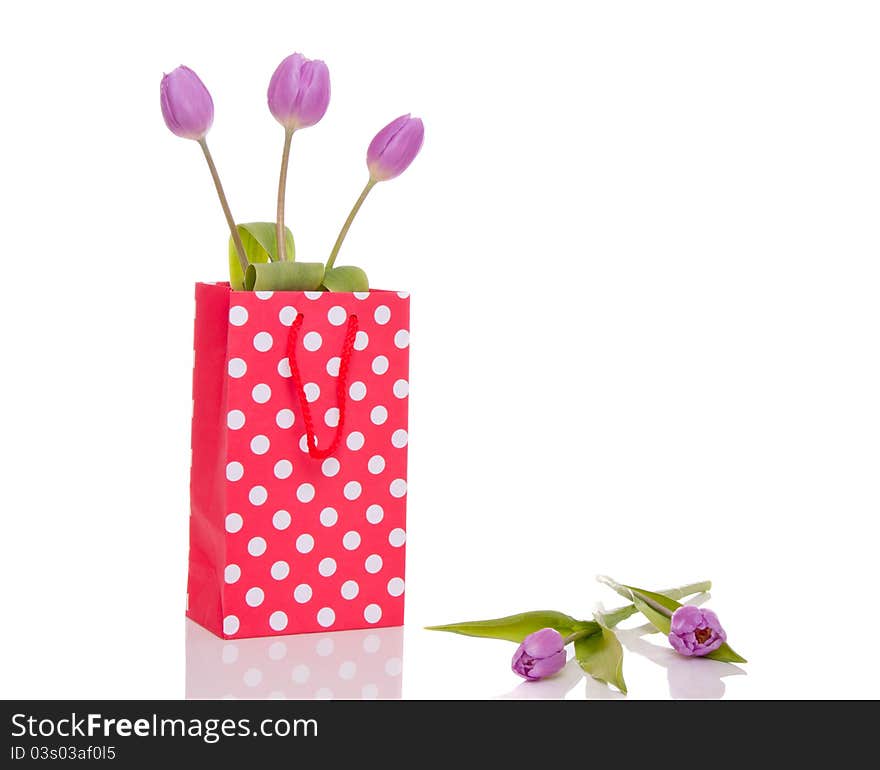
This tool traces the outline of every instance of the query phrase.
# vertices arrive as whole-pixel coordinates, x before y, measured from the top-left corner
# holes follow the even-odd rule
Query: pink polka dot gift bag
[[[229,283],[197,283],[194,350],[190,538],[187,617],[224,639],[402,625],[404,616],[404,562],[406,534],[409,301],[407,293],[370,289],[365,271],[353,265],[335,266],[339,250],[358,212],[373,187],[402,175],[421,149],[424,135],[423,121],[405,113],[379,130],[366,149],[367,180],[324,263],[297,261],[293,235],[284,223],[287,172],[293,134],[322,120],[330,99],[329,71],[325,62],[294,53],[282,60],[270,79],[267,96],[268,109],[285,130],[275,221],[240,224],[234,219],[206,138],[214,119],[213,98],[195,71],[183,65],[162,77],[159,102],[166,125],[175,135],[198,143],[207,162],[229,230]]]
[[[382,291],[355,292],[233,291],[228,284],[203,284],[196,286],[188,616],[220,637],[234,638],[399,625],[403,623],[408,393],[409,298],[405,293]]]

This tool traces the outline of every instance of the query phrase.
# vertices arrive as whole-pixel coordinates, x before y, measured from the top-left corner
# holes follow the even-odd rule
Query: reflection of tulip
[[[163,76],[160,86],[160,98],[162,113],[167,126],[174,134],[180,137],[199,141],[203,139],[212,125],[214,114],[214,105],[210,94],[196,73],[185,66],[181,66]]]
[[[422,121],[407,114],[396,119],[379,131],[370,144],[367,153],[367,163],[372,178],[378,181],[385,181],[399,176],[412,162],[421,148],[424,136],[424,127]]]
[[[243,245],[233,218],[215,165],[207,144],[205,137],[213,122],[214,108],[210,94],[196,73],[187,67],[181,66],[163,76],[160,86],[160,102],[163,116],[168,128],[177,136],[198,141],[206,158],[243,270],[246,271],[248,264]]]
[[[672,616],[670,632],[668,638],[671,645],[679,653],[686,656],[704,656],[719,648],[726,640],[726,634],[720,623],[716,614],[710,610],[687,605],[677,608]]]
[[[528,680],[536,680],[551,676],[559,672],[566,665],[565,641],[557,630],[550,628],[544,628],[527,636],[514,654],[512,661],[512,670],[520,676]]]
[[[339,250],[356,215],[370,191],[378,182],[392,179],[400,175],[411,163],[421,149],[424,136],[424,127],[422,121],[407,114],[396,119],[379,131],[370,143],[367,154],[367,163],[370,174],[370,178],[353,207],[339,234],[326,264],[326,270],[332,269]]]
[[[267,95],[268,106],[272,114],[285,129],[279,184],[276,221],[276,239],[278,258],[282,261],[287,258],[284,231],[285,197],[290,149],[293,134],[296,130],[314,125],[319,122],[326,112],[330,97],[330,86],[329,71],[324,61],[307,59],[302,54],[294,53],[282,60],[271,77]]]

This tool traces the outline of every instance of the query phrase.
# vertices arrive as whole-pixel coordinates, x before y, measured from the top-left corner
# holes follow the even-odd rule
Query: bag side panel
[[[196,311],[194,335],[193,404],[192,435],[190,538],[187,616],[219,636],[223,633],[222,595],[226,557],[225,504],[226,411],[227,343],[230,292],[228,286],[198,283],[196,287]]]

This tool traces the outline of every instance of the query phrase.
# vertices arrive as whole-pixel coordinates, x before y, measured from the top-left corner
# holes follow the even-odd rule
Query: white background
[[[340,262],[366,266],[375,287],[412,290],[412,368],[407,596],[402,681],[403,697],[603,697],[609,692],[568,669],[560,679],[522,687],[508,669],[511,644],[428,633],[421,626],[545,607],[587,617],[596,601],[616,602],[592,577],[599,572],[648,588],[711,577],[712,600],[735,648],[751,661],[738,669],[674,658],[659,640],[626,635],[630,698],[681,695],[769,698],[876,696],[878,464],[880,460],[880,227],[880,10],[873,2],[371,3],[185,3],[19,3],[4,9],[0,177],[6,286],[0,308],[3,333],[0,695],[8,697],[183,697],[193,282],[224,279],[227,232],[197,145],[172,137],[161,120],[157,90],[162,73],[187,62],[213,92],[217,116],[209,139],[238,220],[273,219],[282,132],[264,105],[267,82],[278,61],[294,49],[329,63],[334,93],[326,118],[295,138],[287,210],[300,258],[322,261],[366,175],[363,153],[375,130],[407,110],[426,121],[425,149],[405,175],[374,190],[341,252]],[[314,692],[333,690],[337,661],[325,642]],[[286,689],[281,682],[230,688],[234,696]],[[292,641],[295,656],[310,657],[312,638]]]

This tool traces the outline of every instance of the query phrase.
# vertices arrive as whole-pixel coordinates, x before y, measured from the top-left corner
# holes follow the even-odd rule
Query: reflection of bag
[[[196,285],[188,616],[218,635],[228,638],[399,625],[403,622],[404,561],[407,442],[409,300],[405,293],[378,291],[359,293],[231,291],[227,284]]]
[[[327,634],[313,634],[284,638],[263,638],[227,640],[219,639],[194,623],[186,623],[186,699],[266,698],[321,699],[400,699],[402,691],[403,628],[374,629]]]

